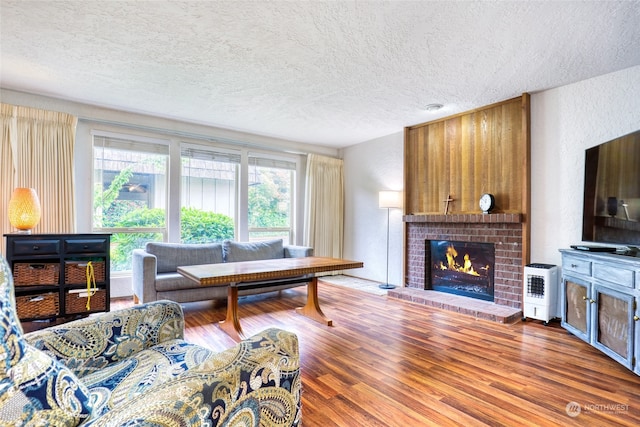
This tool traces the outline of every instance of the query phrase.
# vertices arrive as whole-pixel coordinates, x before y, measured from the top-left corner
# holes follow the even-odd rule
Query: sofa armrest
[[[134,249],[132,253],[132,290],[137,302],[145,303],[157,300],[157,292],[155,288],[155,283],[157,275],[157,259],[155,255],[149,253],[142,249]]]
[[[197,426],[206,425],[211,427],[233,425],[241,421],[250,421],[252,425],[299,426],[301,421],[301,386],[300,363],[297,335],[286,331],[272,328],[260,333],[215,356],[169,380],[129,400],[126,405],[119,405],[92,423],[91,427],[121,425],[134,420],[172,419],[176,424]]]
[[[117,361],[123,360],[140,351],[162,342],[184,338],[184,316],[180,304],[170,301],[158,301],[151,303],[138,305],[133,307],[96,315],[25,334],[24,338],[32,345],[60,361],[80,377]]]
[[[302,257],[313,256],[313,248],[308,246],[288,245],[284,245],[284,258],[295,258]]]

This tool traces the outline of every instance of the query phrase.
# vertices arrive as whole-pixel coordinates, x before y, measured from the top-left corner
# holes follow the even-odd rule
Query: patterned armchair
[[[6,261],[0,257],[0,339],[0,426],[139,426],[206,426],[261,425],[296,426],[300,424],[300,398],[301,388],[297,337],[291,333],[276,329],[269,329],[221,353],[216,353],[183,340],[184,321],[181,307],[175,302],[160,301],[93,316],[61,325],[25,334],[16,316],[12,275]]]

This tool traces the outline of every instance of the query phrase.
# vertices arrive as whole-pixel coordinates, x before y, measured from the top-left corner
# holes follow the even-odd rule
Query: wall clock
[[[484,214],[488,214],[495,206],[495,199],[493,195],[489,193],[486,193],[481,196],[479,203],[480,208]]]

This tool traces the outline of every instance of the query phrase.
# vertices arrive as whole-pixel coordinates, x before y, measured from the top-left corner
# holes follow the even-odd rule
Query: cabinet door
[[[591,292],[591,283],[568,276],[564,276],[562,283],[562,316],[561,325],[570,332],[585,341],[590,343],[591,329],[591,307],[592,303]]]
[[[595,300],[593,316],[593,345],[629,369],[633,369],[633,363],[634,350],[633,346],[634,330],[634,295],[627,294],[598,285],[594,285],[593,297]]]
[[[635,304],[634,325],[635,332],[634,345],[634,355],[633,359],[634,365],[634,372],[638,375],[640,375],[640,309],[637,298]]]

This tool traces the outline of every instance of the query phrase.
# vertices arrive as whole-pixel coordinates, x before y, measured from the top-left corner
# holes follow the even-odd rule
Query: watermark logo
[[[584,404],[582,405],[575,401],[571,401],[566,405],[565,409],[568,416],[574,418],[583,413],[590,413],[597,412],[615,414],[621,414],[628,411],[628,405],[619,403],[595,404]]]
[[[567,404],[565,409],[568,416],[574,418],[578,416],[581,412],[581,407],[579,403],[572,401]]]

